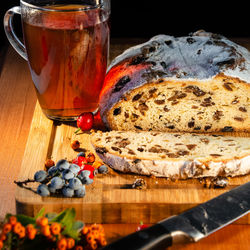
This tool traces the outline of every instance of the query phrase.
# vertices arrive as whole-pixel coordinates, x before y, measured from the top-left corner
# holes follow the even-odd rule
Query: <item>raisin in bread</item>
[[[146,175],[153,175],[159,177],[168,177],[178,179],[208,177],[244,175],[250,172],[250,142],[249,138],[243,137],[235,137],[216,135],[185,133],[174,133],[154,132],[142,131],[144,132],[131,131],[129,132],[121,131],[101,132],[92,133],[91,141],[97,153],[104,162],[114,169],[124,172],[131,172]]]
[[[250,51],[234,43],[222,36],[200,31],[189,36],[176,38],[165,35],[159,35],[154,37],[146,43],[133,47],[127,50],[113,61],[108,69],[100,99],[100,112],[102,119],[108,128],[118,130],[137,130],[201,132],[234,131],[250,131]]]

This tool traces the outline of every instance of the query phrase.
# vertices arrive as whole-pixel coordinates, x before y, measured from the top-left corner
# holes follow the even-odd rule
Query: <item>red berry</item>
[[[87,159],[86,158],[82,156],[78,156],[77,158],[73,159],[72,163],[76,164],[81,167],[82,166],[87,163]]]
[[[82,167],[78,174],[80,174],[80,172],[82,172],[84,170],[89,170],[91,172],[89,178],[93,179],[94,178],[94,174],[95,168],[93,166],[89,165],[87,165],[87,164],[83,166],[83,169]]]
[[[77,127],[81,129],[83,131],[87,131],[91,129],[93,125],[94,119],[94,117],[92,113],[90,112],[87,112],[83,113],[78,117],[77,122]]]
[[[139,231],[144,229],[148,227],[148,225],[142,223],[137,227],[136,231]]]
[[[95,155],[93,153],[89,153],[86,158],[87,162],[89,163],[93,163],[95,160]]]

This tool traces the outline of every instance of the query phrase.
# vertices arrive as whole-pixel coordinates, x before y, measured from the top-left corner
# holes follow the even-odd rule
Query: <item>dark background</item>
[[[111,38],[124,37],[149,38],[160,33],[177,36],[186,35],[197,30],[202,29],[215,33],[220,33],[227,37],[250,37],[250,11],[247,1],[203,1],[196,2],[188,0],[183,3],[181,1],[161,0],[148,1],[144,0],[111,0]],[[19,4],[19,0],[10,0],[8,1],[0,0],[0,17],[2,21],[6,9]],[[0,45],[6,44],[6,40],[1,21],[0,25]],[[18,25],[18,17],[16,17],[17,29],[21,29]]]

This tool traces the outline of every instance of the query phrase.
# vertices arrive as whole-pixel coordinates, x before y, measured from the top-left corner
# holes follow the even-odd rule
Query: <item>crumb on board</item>
[[[200,179],[200,183],[206,188],[225,188],[228,184],[229,179],[226,177],[215,177],[213,178],[206,178]]]
[[[146,189],[146,181],[143,179],[139,178],[137,179],[133,182],[132,187],[134,189]]]

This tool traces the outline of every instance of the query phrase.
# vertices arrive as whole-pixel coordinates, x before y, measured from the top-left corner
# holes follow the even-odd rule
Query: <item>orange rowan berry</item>
[[[25,236],[25,227],[21,226],[20,230],[18,236],[19,234],[19,238],[24,238]]]
[[[88,243],[90,243],[94,240],[94,236],[92,232],[90,232],[86,235],[86,239]]]
[[[7,237],[6,238],[6,234],[2,233],[0,236],[0,241],[5,241]]]
[[[50,228],[53,235],[58,235],[60,233],[61,229],[61,225],[59,223],[55,222],[53,223],[52,224]]]
[[[68,249],[67,248],[67,242],[65,238],[60,239],[57,243],[57,248],[60,250]]]
[[[104,237],[100,237],[99,240],[100,245],[103,246],[107,245],[107,242],[105,238]]]
[[[29,231],[27,233],[29,239],[32,240],[35,238],[37,231],[35,228],[33,228],[29,229]]]
[[[44,217],[41,217],[40,222],[40,226],[44,226],[48,225],[48,218]]]
[[[6,234],[10,232],[12,228],[12,225],[9,223],[5,223],[2,230],[3,233]]]
[[[94,239],[93,241],[89,243],[89,244],[92,250],[93,248],[93,250],[97,249],[98,245],[96,241]]]
[[[97,168],[101,166],[103,164],[101,162],[95,161],[92,165],[93,167],[97,169]]]
[[[0,239],[0,249],[4,248],[3,247],[3,243]]]
[[[75,250],[83,250],[83,247],[79,245],[78,244],[75,248]]]
[[[49,237],[51,234],[50,230],[50,226],[48,225],[43,226],[41,228],[41,232],[44,236]]]
[[[66,239],[67,241],[67,247],[68,249],[72,249],[75,245],[75,240],[72,238],[68,238]]]
[[[18,219],[14,216],[10,216],[9,218],[9,222],[12,226],[16,224],[17,220]]]
[[[44,217],[38,217],[36,221],[36,224],[40,226],[44,226],[48,225],[48,218]]]
[[[84,234],[84,235],[88,233],[89,231],[89,227],[88,226],[84,226],[82,230],[82,234]]]
[[[14,233],[19,234],[20,231],[22,227],[22,224],[19,222],[18,222],[14,225],[13,229]]]
[[[99,232],[97,230],[93,230],[92,233],[94,238],[97,239],[99,238]]]
[[[26,232],[29,233],[33,228],[34,230],[34,228],[33,224],[28,224],[26,227]]]

